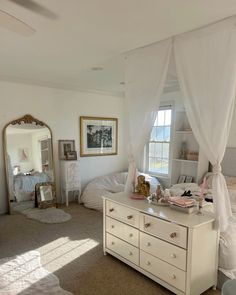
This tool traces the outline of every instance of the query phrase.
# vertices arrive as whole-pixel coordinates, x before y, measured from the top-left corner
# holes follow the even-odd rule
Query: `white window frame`
[[[171,176],[172,160],[173,156],[172,158],[173,151],[172,153],[173,147],[173,141],[174,115],[175,114],[174,110],[174,106],[173,102],[167,102],[160,105],[158,111],[162,110],[166,110],[171,109],[171,119],[170,132],[169,151],[169,165],[168,174],[161,173],[155,172],[149,170],[149,148],[150,138],[151,134],[150,133],[149,140],[145,146],[144,155],[144,165],[146,173],[162,178],[170,178]]]

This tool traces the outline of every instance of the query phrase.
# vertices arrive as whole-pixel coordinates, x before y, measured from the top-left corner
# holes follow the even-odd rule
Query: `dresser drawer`
[[[140,229],[143,231],[156,236],[162,239],[167,241],[184,248],[187,248],[187,228],[184,227],[179,225],[162,220],[145,214],[141,214],[141,216]]]
[[[107,216],[106,219],[106,231],[117,237],[122,239],[133,245],[137,247],[139,247],[139,230],[132,227],[116,220],[111,218]]]
[[[148,253],[177,267],[185,271],[186,269],[186,260],[187,254],[186,250],[183,249],[173,245],[167,242],[165,242],[159,239],[149,235],[142,232],[140,232],[140,249],[141,249]]]
[[[106,233],[106,247],[111,250],[128,260],[133,263],[137,265],[139,265],[139,250],[135,247],[131,245],[108,233]]]
[[[125,206],[107,200],[106,203],[106,215],[110,216],[110,217],[114,218],[131,225],[137,228],[139,227],[139,212],[135,210]]]
[[[183,271],[159,259],[154,257],[153,256],[142,251],[140,251],[140,267],[159,278],[173,286],[178,289],[182,291],[185,291],[185,285],[186,273]]]

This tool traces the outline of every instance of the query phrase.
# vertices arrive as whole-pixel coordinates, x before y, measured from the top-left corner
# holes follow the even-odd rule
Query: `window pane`
[[[161,169],[161,164],[162,166],[161,160],[156,158],[149,158],[149,164],[152,164],[148,167],[150,167],[150,171],[153,172],[160,173]]]
[[[165,125],[169,125],[170,127],[171,123],[171,110],[166,110],[165,113]]]
[[[149,169],[150,171],[155,172],[155,158],[149,158]]]
[[[160,173],[167,174],[168,174],[169,162],[168,160],[162,160],[162,172]]]
[[[149,157],[155,157],[155,143],[150,143],[149,146]]]
[[[156,158],[155,165],[155,172],[161,173],[161,165],[162,167],[161,159],[157,158],[159,159]]]
[[[163,149],[162,158],[169,159],[169,143],[163,143]]]
[[[163,140],[166,141],[170,141],[170,127],[162,127],[164,130]]]
[[[150,140],[152,141],[156,141],[157,139],[157,134],[156,136],[157,131],[157,127],[153,127],[152,129],[151,136]]]
[[[148,160],[149,168],[148,170],[151,172],[163,174],[169,174],[169,153],[171,134],[171,117],[172,113],[171,109],[163,109],[158,111],[158,114],[153,127],[150,138],[149,148]]]
[[[164,139],[164,131],[165,127],[154,127],[157,128],[157,140],[159,141],[163,141]]]
[[[164,116],[165,112],[164,110],[160,110],[159,112],[158,110],[158,115],[157,119],[158,123],[158,126],[164,126],[165,120],[165,114]]]
[[[156,150],[155,157],[161,158],[162,156],[162,143],[156,143]]]

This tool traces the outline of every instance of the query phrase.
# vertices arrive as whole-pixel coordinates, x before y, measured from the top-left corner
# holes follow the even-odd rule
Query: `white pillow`
[[[175,184],[170,188],[173,189],[171,188],[175,189],[179,188],[183,190],[187,190],[185,189],[192,190],[198,190],[199,188],[198,184],[196,183],[177,183],[179,184]]]

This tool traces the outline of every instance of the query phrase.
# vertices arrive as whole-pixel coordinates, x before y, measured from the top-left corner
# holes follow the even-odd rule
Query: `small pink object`
[[[137,194],[132,194],[130,197],[131,199],[140,200],[146,199],[147,198],[143,195]]]

